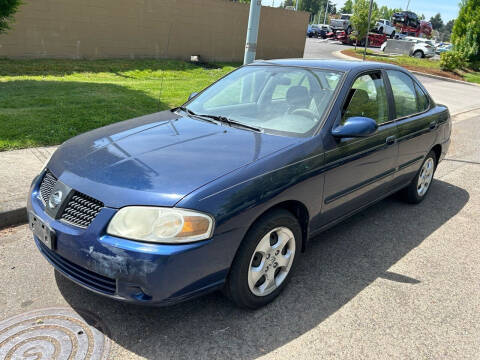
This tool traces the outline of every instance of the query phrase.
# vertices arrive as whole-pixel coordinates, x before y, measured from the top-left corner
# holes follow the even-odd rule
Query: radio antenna
[[[158,98],[158,110],[160,111],[162,110],[161,105],[161,99],[163,87],[163,85],[165,77],[165,71],[167,70],[162,70],[162,74],[160,82],[160,86]],[[168,60],[169,47],[171,34],[172,29],[173,25],[173,21],[169,23],[171,24],[170,25],[168,33],[167,44],[166,48],[165,57],[164,59]]]

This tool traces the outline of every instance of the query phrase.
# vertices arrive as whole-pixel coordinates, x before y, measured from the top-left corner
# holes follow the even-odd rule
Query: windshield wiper
[[[241,127],[244,128],[258,132],[263,132],[263,129],[257,127],[242,123],[224,116],[211,115],[205,114],[206,115],[201,114],[203,115],[197,115],[199,116],[212,119],[216,121],[218,121],[226,123],[231,126]]]
[[[181,106],[176,109],[179,109],[185,112],[191,116],[202,119],[202,120],[210,122],[218,125],[218,121],[214,121],[216,120],[207,116],[197,114],[184,106]]]

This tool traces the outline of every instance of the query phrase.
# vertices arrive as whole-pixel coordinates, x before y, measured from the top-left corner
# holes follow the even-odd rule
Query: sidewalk
[[[25,222],[26,220],[26,204],[27,194],[32,180],[40,171],[43,165],[57,147],[44,147],[0,152],[0,184],[3,184],[0,188],[0,228],[7,226]]]

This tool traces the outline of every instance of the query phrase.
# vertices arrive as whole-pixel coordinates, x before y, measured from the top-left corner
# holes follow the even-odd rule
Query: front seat
[[[370,100],[368,92],[362,89],[351,89],[349,96],[350,100],[344,114],[344,119],[351,117],[359,116],[372,118],[377,121],[378,117],[378,108],[376,103]]]
[[[286,100],[289,106],[289,113],[297,109],[308,109],[310,104],[311,100],[308,89],[303,86],[293,86],[288,89],[286,96]]]

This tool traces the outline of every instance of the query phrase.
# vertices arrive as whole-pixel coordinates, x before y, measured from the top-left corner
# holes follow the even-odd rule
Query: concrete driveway
[[[167,308],[145,308],[117,302],[97,296],[56,274],[35,248],[27,225],[0,231],[0,320],[28,311],[50,307],[65,307],[88,316],[90,325],[100,328],[112,340],[108,359],[308,359],[334,358],[343,359],[477,359],[480,343],[480,254],[478,247],[480,228],[480,190],[478,183],[480,176],[480,111],[472,111],[455,117],[452,146],[446,160],[440,164],[429,196],[421,205],[408,205],[392,197],[385,200],[315,238],[303,256],[292,281],[278,300],[266,307],[254,312],[237,309],[219,293]],[[458,112],[469,109],[480,97],[469,95],[470,86],[434,81],[430,89],[447,89],[452,93],[442,101]],[[0,358],[5,333],[0,322]],[[32,343],[23,354],[27,357],[38,343]],[[24,326],[43,325],[37,321]],[[86,334],[78,330],[79,338]]]

